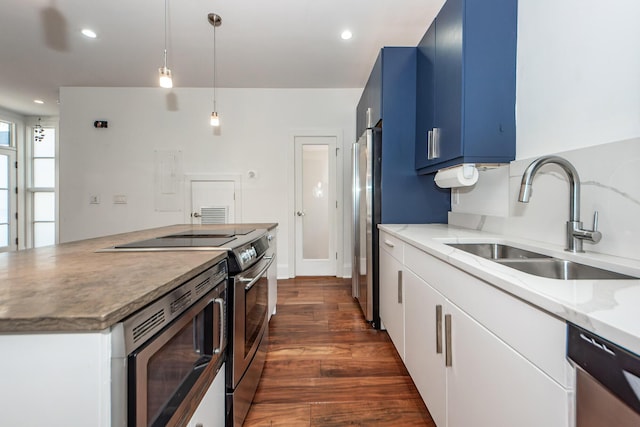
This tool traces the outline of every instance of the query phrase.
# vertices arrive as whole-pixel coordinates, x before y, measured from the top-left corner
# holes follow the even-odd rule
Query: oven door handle
[[[222,298],[216,298],[212,301],[219,305],[220,311],[219,309],[220,317],[220,328],[219,347],[213,349],[213,354],[220,354],[225,347],[225,300]]]
[[[246,292],[251,289],[264,274],[273,262],[273,256],[265,256],[263,259],[268,261],[266,265],[262,268],[260,270],[253,278],[248,278],[240,277],[237,279],[241,282],[248,282],[244,288]]]

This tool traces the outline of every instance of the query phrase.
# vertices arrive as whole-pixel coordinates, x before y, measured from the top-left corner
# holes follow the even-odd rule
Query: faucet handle
[[[597,243],[601,240],[602,236],[601,232],[598,231],[598,211],[594,211],[593,224],[593,228],[590,234],[590,240],[595,243]]]

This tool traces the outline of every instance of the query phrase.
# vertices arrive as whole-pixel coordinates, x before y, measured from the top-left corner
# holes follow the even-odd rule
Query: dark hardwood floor
[[[244,423],[244,427],[257,426],[435,426],[426,408],[386,332],[373,330],[365,320],[351,294],[350,280],[327,277],[312,277],[278,281],[278,296],[277,313],[270,322],[270,342],[264,372],[250,411]]]

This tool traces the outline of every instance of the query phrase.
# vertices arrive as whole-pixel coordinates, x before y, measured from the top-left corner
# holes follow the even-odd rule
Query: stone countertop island
[[[102,249],[129,242],[147,239],[197,228],[205,230],[235,228],[234,224],[204,226],[176,225],[73,242],[23,251],[0,253],[0,333],[14,332],[82,332],[104,330],[210,267],[225,257],[225,251],[114,252],[97,252]],[[277,224],[242,224],[242,227],[273,229]]]

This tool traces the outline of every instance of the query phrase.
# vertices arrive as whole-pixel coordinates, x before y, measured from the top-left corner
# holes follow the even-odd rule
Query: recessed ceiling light
[[[348,30],[344,30],[341,34],[341,38],[344,40],[348,40],[352,38],[352,32]]]
[[[88,38],[94,39],[98,36],[97,35],[93,30],[86,28],[85,28],[81,30],[81,32],[84,36]]]
[[[43,101],[39,99],[35,99],[33,102],[37,104],[44,104],[44,101]]]

